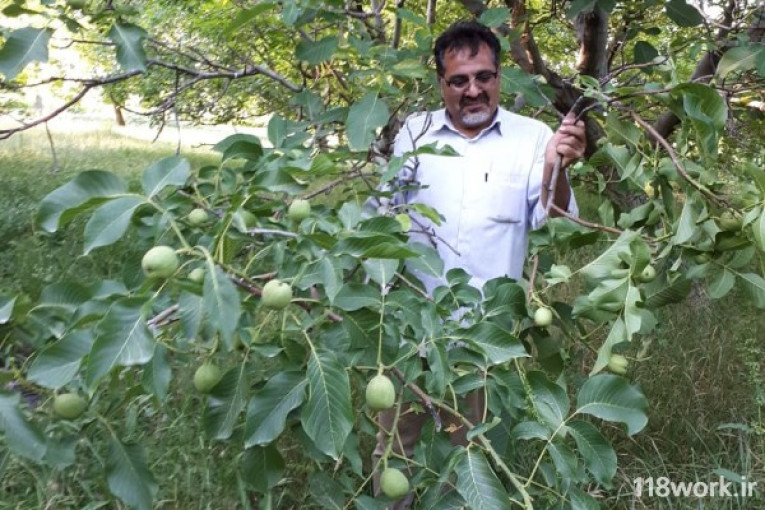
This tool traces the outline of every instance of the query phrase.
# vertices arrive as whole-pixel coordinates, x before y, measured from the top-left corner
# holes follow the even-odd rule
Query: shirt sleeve
[[[553,134],[552,130],[545,125],[538,138],[538,142],[535,149],[535,156],[533,168],[530,174],[528,189],[528,214],[530,227],[535,230],[542,227],[548,218],[545,209],[540,200],[541,193],[546,147]],[[578,217],[579,212],[574,193],[569,184],[570,194],[570,200],[565,212]]]

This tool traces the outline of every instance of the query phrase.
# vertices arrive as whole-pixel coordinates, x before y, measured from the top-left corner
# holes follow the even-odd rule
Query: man
[[[459,156],[417,155],[409,159],[396,184],[404,190],[394,193],[393,204],[420,203],[435,208],[445,219],[438,225],[420,215],[412,214],[414,224],[409,240],[434,246],[444,262],[444,273],[453,268],[462,268],[472,276],[471,284],[480,289],[487,280],[505,275],[520,281],[526,255],[528,231],[544,224],[548,198],[561,209],[575,215],[578,210],[564,169],[584,154],[586,142],[583,123],[568,115],[555,133],[541,122],[512,113],[499,107],[500,83],[500,45],[496,36],[486,27],[476,22],[457,22],[436,39],[434,51],[438,81],[445,109],[411,116],[399,132],[394,147],[394,155],[403,155],[427,144],[436,143],[439,147],[450,146]],[[408,411],[399,418],[394,444],[397,452],[410,456],[420,431],[429,416]],[[381,430],[375,455],[381,455],[389,439],[394,413],[381,413],[379,421]],[[474,422],[482,419],[482,401],[475,397],[468,401],[469,414]],[[428,293],[446,282],[444,278],[418,274]],[[453,444],[466,444],[465,431],[459,427],[452,435]],[[559,154],[563,157],[556,185],[552,186],[553,168]],[[408,508],[412,496],[397,504],[395,508]],[[554,186],[555,197],[548,196]]]

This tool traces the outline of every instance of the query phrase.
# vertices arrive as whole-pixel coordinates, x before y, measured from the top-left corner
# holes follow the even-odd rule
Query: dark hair
[[[439,76],[442,76],[444,72],[444,55],[449,51],[456,51],[469,48],[471,52],[471,56],[475,56],[478,52],[481,45],[486,44],[493,52],[495,68],[499,68],[500,54],[500,44],[499,40],[493,32],[486,26],[476,21],[459,21],[450,26],[437,38],[434,48],[434,54],[436,62],[436,69]]]

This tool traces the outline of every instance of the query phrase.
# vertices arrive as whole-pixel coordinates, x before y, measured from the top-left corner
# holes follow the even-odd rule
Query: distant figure
[[[34,107],[37,116],[41,116],[43,112],[43,106],[44,108],[42,96],[38,93],[37,95],[36,93]]]

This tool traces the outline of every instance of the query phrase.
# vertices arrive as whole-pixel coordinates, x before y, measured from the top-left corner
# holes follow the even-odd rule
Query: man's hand
[[[564,210],[568,207],[570,200],[570,191],[565,170],[571,163],[584,156],[586,147],[585,126],[583,121],[576,121],[576,116],[570,112],[563,120],[559,128],[550,140],[546,148],[541,195],[542,202],[551,216],[558,216],[558,213],[550,211],[548,201],[551,190],[555,190],[552,202],[559,208]],[[557,176],[553,177],[555,164],[560,154],[563,158],[561,166]],[[556,183],[551,182],[556,177]]]
[[[583,120],[575,121],[574,113],[569,113],[563,120],[560,126],[551,139],[546,147],[545,160],[545,167],[552,167],[557,159],[558,155],[563,156],[561,169],[564,169],[577,160],[584,157],[586,147],[585,126]]]

